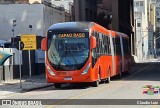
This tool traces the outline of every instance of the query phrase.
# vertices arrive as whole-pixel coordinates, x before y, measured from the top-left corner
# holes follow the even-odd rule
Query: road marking
[[[76,99],[83,96],[93,93],[108,87],[113,86],[114,85],[107,85],[104,87],[98,88],[94,90],[86,92],[87,93],[83,93],[79,95],[75,96],[65,100],[66,101],[61,101],[56,103],[53,105],[46,107],[47,108],[52,108],[57,105],[62,105],[60,104],[65,103],[72,100],[69,99]]]
[[[132,74],[126,78],[122,79],[124,80],[129,78],[135,75],[148,68],[152,66],[154,64],[150,64],[150,65],[145,67],[138,71]]]

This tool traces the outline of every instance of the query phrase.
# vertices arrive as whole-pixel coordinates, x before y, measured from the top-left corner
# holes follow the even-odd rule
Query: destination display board
[[[90,33],[85,33],[81,32],[83,33],[53,33],[49,35],[53,38],[86,38],[90,35],[87,35]]]

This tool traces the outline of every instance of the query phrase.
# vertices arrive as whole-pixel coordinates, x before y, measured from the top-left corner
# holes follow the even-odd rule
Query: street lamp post
[[[28,50],[29,60],[29,72],[30,80],[31,82],[31,77],[32,73],[31,70],[32,72],[31,68],[32,70],[31,63],[31,57],[30,50]],[[30,33],[32,30],[32,25],[29,25]]]
[[[13,20],[13,30],[12,28],[13,36],[13,47],[14,45],[14,32],[15,30],[14,29],[16,25],[16,20]]]

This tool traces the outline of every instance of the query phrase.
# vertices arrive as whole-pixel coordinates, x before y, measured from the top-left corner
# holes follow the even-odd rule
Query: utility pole
[[[16,20],[13,20],[13,30],[12,28],[13,36],[13,41],[12,45],[14,46],[11,47],[15,47],[14,44],[14,35],[16,23]]]
[[[154,33],[154,58],[157,58],[156,53],[156,33]]]

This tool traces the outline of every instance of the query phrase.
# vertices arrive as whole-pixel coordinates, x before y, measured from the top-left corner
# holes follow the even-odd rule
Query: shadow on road
[[[136,81],[160,81],[160,62],[149,62],[151,63],[147,62],[149,63],[138,63],[134,64],[131,70],[129,75],[125,75],[124,74],[123,79],[129,81],[127,80]]]

